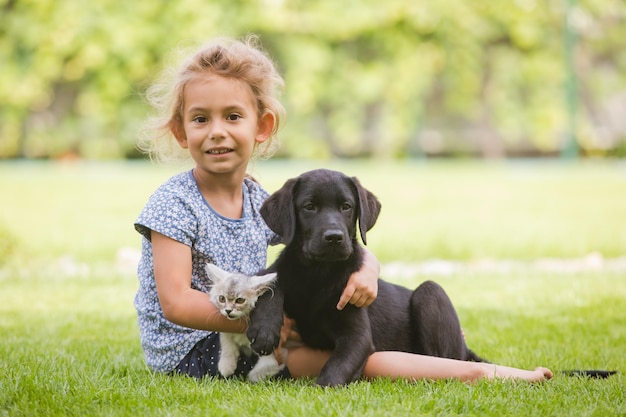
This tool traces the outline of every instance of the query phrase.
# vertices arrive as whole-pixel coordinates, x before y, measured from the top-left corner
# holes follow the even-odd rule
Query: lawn
[[[422,382],[387,381],[359,382],[343,388],[322,390],[309,381],[274,381],[253,385],[237,380],[192,380],[154,375],[144,365],[132,301],[136,286],[131,257],[141,241],[131,224],[153,189],[181,167],[160,167],[142,163],[57,164],[0,162],[0,262],[0,354],[0,415],[19,416],[78,415],[325,416],[486,415],[602,416],[626,414],[624,383],[626,335],[626,272],[618,261],[626,255],[626,165],[621,162],[562,163],[521,161],[485,164],[425,162],[338,162],[328,163],[270,161],[257,163],[254,173],[270,192],[301,171],[323,165],[355,175],[380,198],[384,208],[376,226],[368,235],[369,246],[382,261],[385,278],[411,286],[430,278],[442,284],[456,304],[470,347],[493,362],[528,368],[543,364],[553,369],[615,369],[621,373],[604,381],[558,376],[550,382],[532,385],[512,381],[486,382],[468,385],[454,381]],[[436,259],[451,268],[420,268]],[[400,270],[390,267],[399,263],[410,267]],[[561,258],[571,263],[547,262]]]

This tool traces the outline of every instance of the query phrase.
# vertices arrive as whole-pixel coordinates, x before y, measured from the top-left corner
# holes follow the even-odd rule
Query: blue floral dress
[[[139,287],[134,302],[137,313],[142,346],[147,364],[154,370],[160,372],[172,372],[195,344],[212,333],[179,326],[166,320],[159,303],[154,276],[152,249],[150,238],[152,230],[191,247],[192,257],[192,270],[191,287],[208,294],[211,283],[206,274],[204,264],[212,263],[226,270],[247,274],[253,274],[266,267],[267,245],[279,243],[280,239],[267,226],[258,212],[268,194],[258,183],[246,178],[242,187],[244,205],[243,214],[240,219],[225,218],[214,211],[202,196],[190,170],[174,176],[160,186],[150,198],[135,223],[135,228],[142,236],[142,254],[138,268]]]

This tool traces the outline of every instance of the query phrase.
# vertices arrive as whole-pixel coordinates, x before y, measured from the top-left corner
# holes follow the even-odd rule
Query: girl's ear
[[[257,143],[262,143],[266,141],[271,135],[273,131],[276,121],[274,114],[270,112],[266,112],[259,118],[258,125],[258,129],[257,134],[255,139]]]
[[[168,126],[170,131],[177,141],[182,148],[187,149],[188,147],[187,139],[182,125],[182,121],[176,118],[174,118],[169,121]]]

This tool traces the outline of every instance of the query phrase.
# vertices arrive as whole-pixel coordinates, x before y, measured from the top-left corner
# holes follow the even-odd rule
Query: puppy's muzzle
[[[351,241],[346,232],[346,231],[333,227],[323,230],[317,237],[311,239],[304,243],[303,252],[309,257],[318,261],[325,262],[330,262],[343,261],[349,257],[352,253],[352,246]]]

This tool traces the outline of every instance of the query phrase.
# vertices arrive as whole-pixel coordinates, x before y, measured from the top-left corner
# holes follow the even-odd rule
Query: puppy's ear
[[[288,180],[283,186],[269,197],[263,204],[260,210],[261,215],[269,228],[281,237],[284,244],[288,245],[292,241],[295,234],[296,224],[296,216],[293,198],[297,182],[297,178]]]
[[[367,244],[366,239],[366,232],[372,228],[376,222],[381,209],[381,204],[375,195],[361,185],[359,181],[356,177],[352,177],[351,179],[356,189],[358,197],[359,205],[358,215],[359,227],[361,238],[364,244]]]

